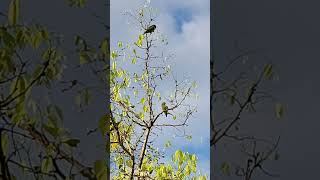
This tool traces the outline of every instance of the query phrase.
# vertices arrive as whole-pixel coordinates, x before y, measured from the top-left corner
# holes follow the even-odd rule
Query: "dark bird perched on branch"
[[[156,25],[152,25],[150,26],[145,30],[144,34],[151,33],[153,33],[156,28]]]

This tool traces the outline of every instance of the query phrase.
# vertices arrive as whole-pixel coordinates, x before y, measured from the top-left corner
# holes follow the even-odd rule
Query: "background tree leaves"
[[[8,21],[10,25],[16,25],[18,23],[20,14],[20,0],[11,0],[11,2],[9,6],[8,15]]]

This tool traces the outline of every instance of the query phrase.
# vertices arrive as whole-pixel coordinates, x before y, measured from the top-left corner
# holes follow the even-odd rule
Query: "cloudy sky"
[[[132,28],[128,16],[122,15],[126,11],[135,10],[147,3],[151,6],[159,9],[159,15],[157,18],[157,30],[166,36],[169,42],[168,49],[171,50],[175,57],[171,61],[173,71],[181,78],[187,76],[196,81],[198,86],[196,92],[199,96],[198,100],[192,102],[197,106],[197,112],[189,122],[190,125],[186,131],[194,137],[191,142],[183,138],[173,138],[169,132],[163,135],[164,139],[170,138],[175,147],[191,153],[196,153],[199,158],[199,163],[198,170],[209,175],[209,148],[209,87],[209,82],[210,30],[210,17],[209,0],[175,0],[149,1],[138,0],[134,1],[130,0],[111,0],[111,49],[115,47],[118,41],[129,43],[136,41],[137,35],[137,30]],[[164,144],[164,142],[158,142],[159,146]]]

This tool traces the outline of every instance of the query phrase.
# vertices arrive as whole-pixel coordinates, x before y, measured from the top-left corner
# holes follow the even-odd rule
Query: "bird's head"
[[[162,105],[166,105],[165,101],[164,103],[163,101]]]

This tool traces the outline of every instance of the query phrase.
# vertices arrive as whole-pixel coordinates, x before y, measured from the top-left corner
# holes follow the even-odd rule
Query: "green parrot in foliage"
[[[164,101],[162,104],[162,109],[166,117],[167,117],[168,113],[168,107]]]
[[[155,31],[156,27],[156,25],[152,25],[150,26],[145,30],[144,34],[151,33],[153,33]]]

